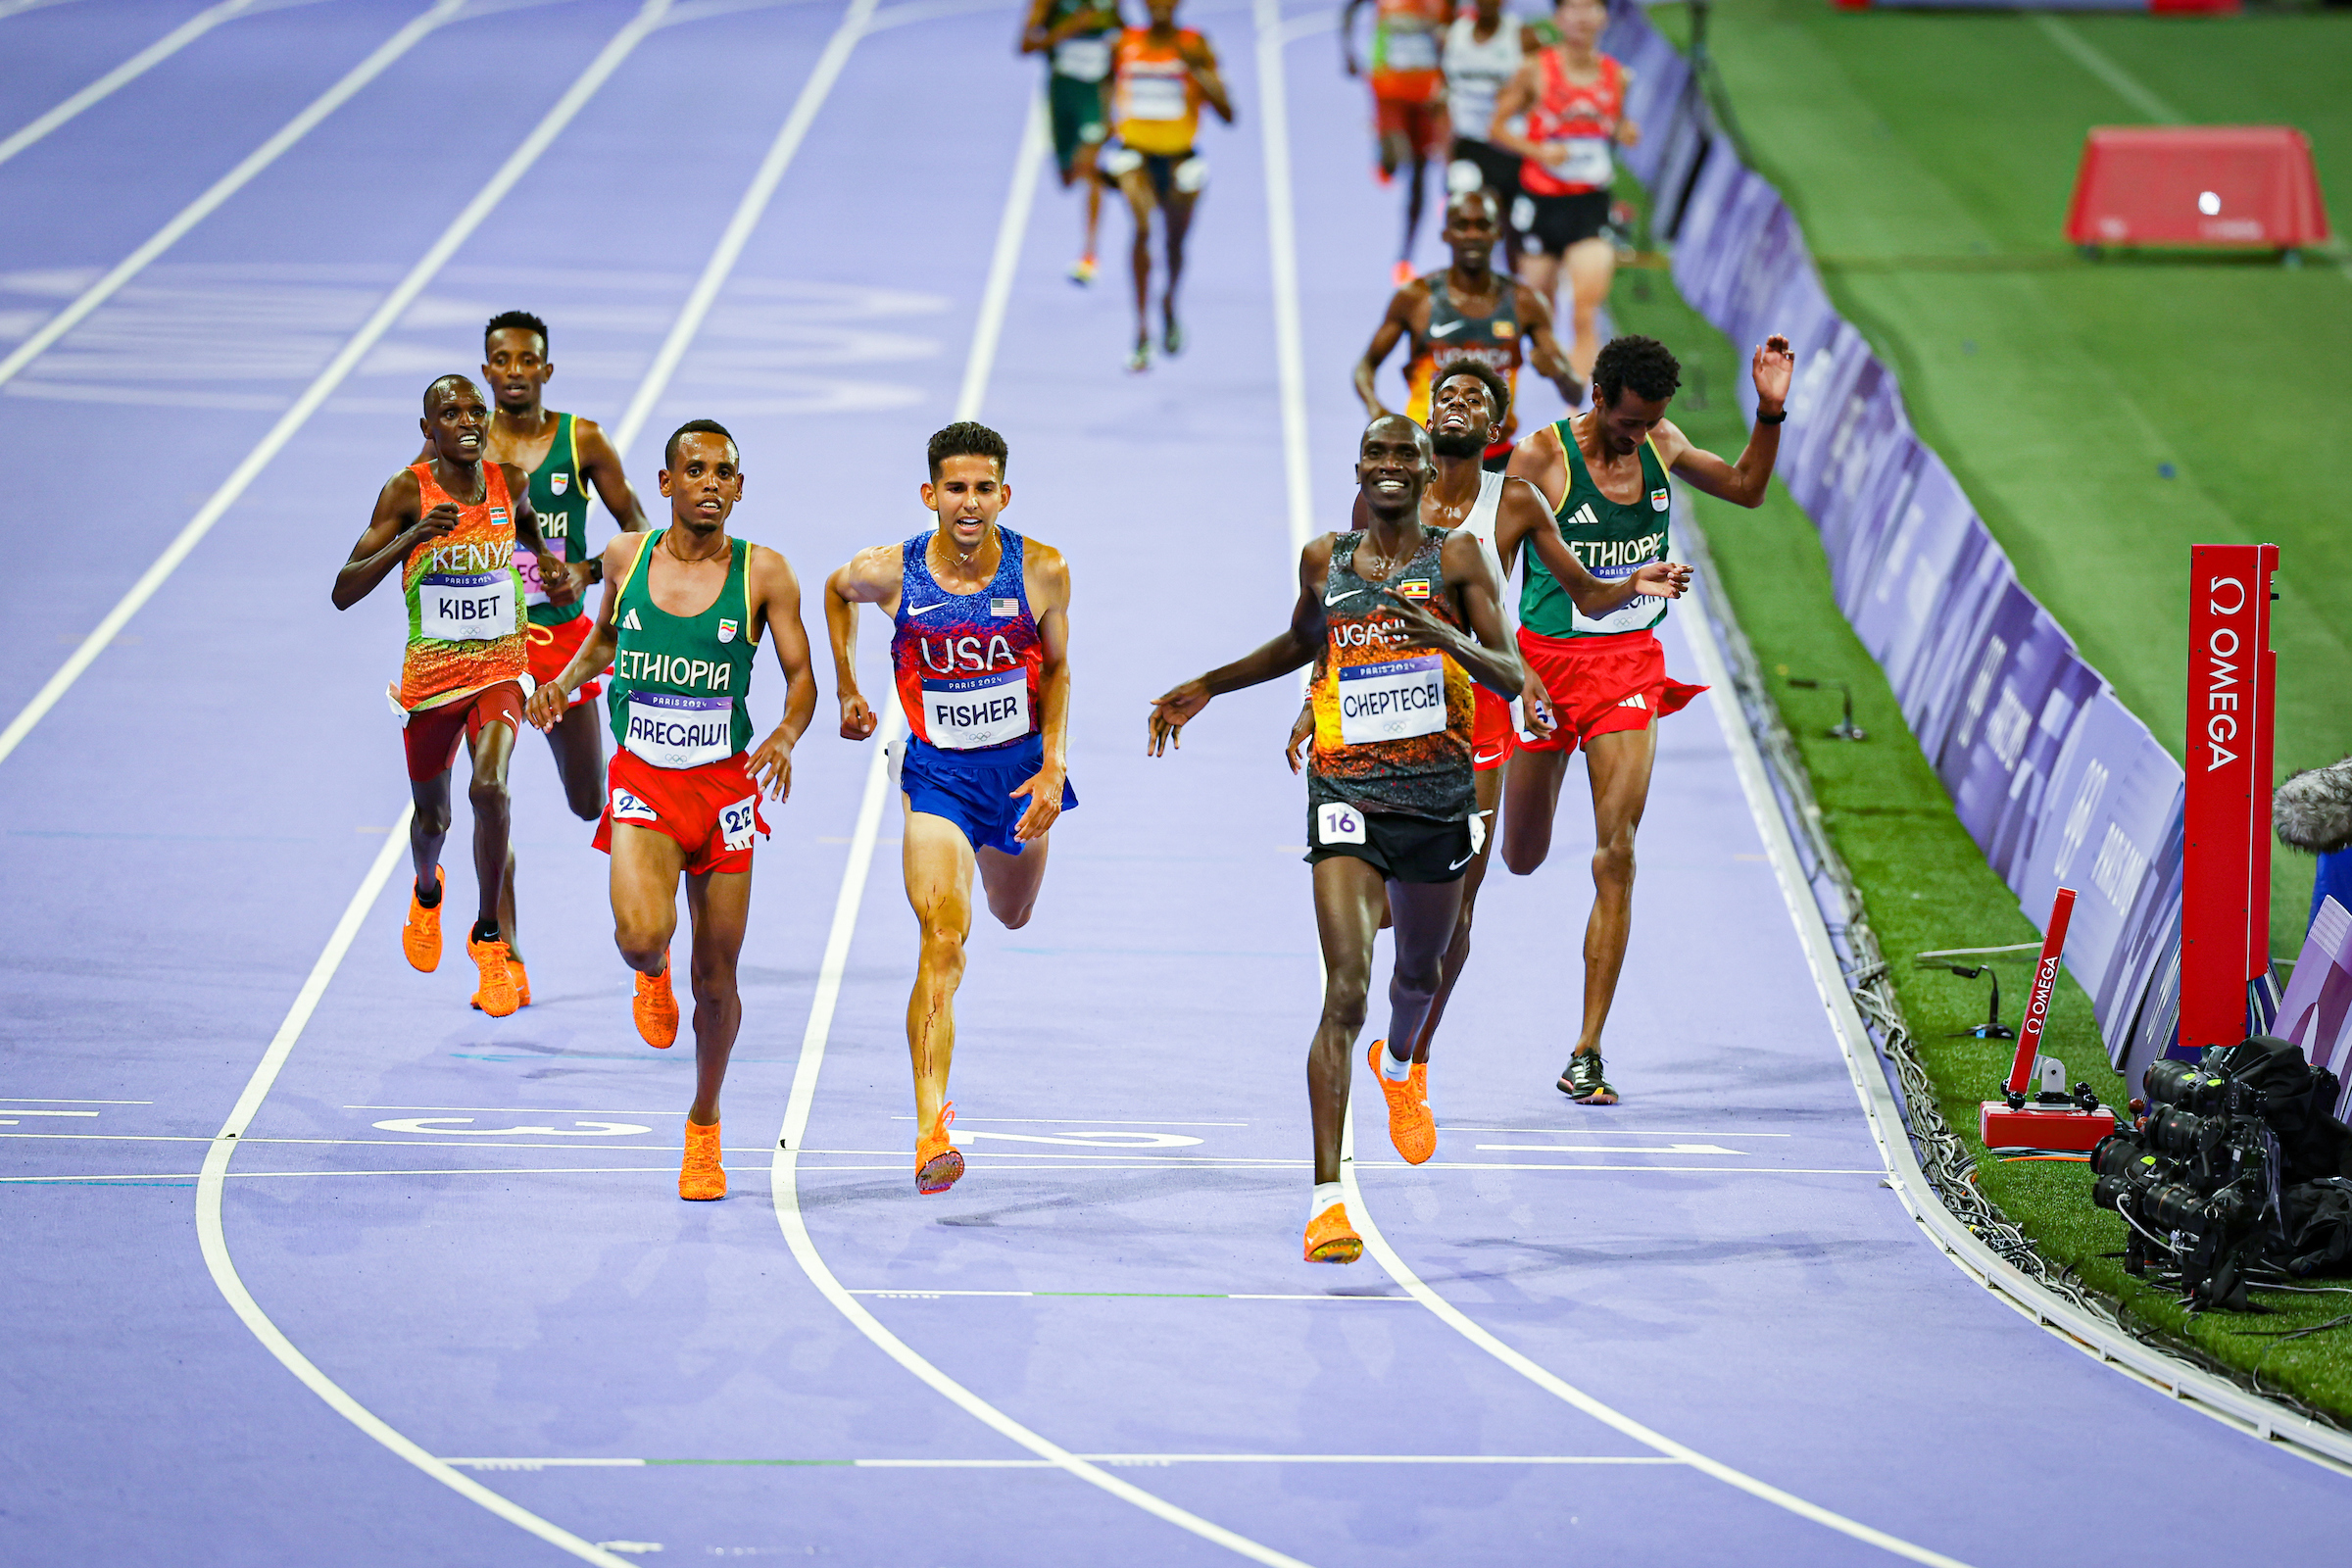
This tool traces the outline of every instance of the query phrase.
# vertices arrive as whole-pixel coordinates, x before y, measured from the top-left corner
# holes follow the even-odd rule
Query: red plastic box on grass
[[[2068,242],[2087,246],[2161,246],[2290,249],[2325,242],[2330,231],[2306,137],[2285,126],[2094,127],[2087,136],[2065,230]]]

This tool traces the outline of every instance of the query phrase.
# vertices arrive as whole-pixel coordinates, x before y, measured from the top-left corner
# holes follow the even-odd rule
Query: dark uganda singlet
[[[1414,357],[1405,369],[1410,395],[1406,415],[1426,427],[1429,422],[1432,383],[1438,368],[1458,359],[1473,360],[1497,372],[1512,391],[1515,411],[1506,416],[1505,426],[1493,432],[1495,444],[1507,445],[1509,432],[1515,427],[1516,377],[1523,352],[1516,307],[1516,285],[1507,277],[1498,278],[1498,301],[1492,315],[1477,317],[1466,315],[1451,297],[1446,271],[1429,274],[1430,307],[1427,333],[1416,342]]]
[[[1413,815],[1444,821],[1467,819],[1474,807],[1472,756],[1473,683],[1463,666],[1437,651],[1402,645],[1403,622],[1374,589],[1381,586],[1425,607],[1440,619],[1460,628],[1460,617],[1445,582],[1439,554],[1447,531],[1423,524],[1423,543],[1402,567],[1377,586],[1356,575],[1352,564],[1364,531],[1337,534],[1324,592],[1327,640],[1322,666],[1309,693],[1316,727],[1308,776],[1310,805],[1346,802],[1369,811]]]

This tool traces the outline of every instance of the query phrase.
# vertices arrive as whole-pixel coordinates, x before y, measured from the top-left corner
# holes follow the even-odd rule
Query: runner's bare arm
[[[346,610],[363,599],[419,544],[446,535],[457,526],[461,510],[448,502],[419,516],[420,493],[415,474],[404,468],[394,475],[381,489],[368,524],[336,576],[330,597],[337,610]]]
[[[793,750],[810,722],[817,699],[809,645],[802,615],[800,586],[785,557],[768,547],[752,545],[747,553],[746,573],[755,620],[770,641],[787,681],[785,711],[777,726],[754,750],[747,762],[756,784],[775,800],[788,800],[791,785]]]
[[[874,602],[894,616],[904,571],[902,545],[870,546],[829,576],[825,585],[825,613],[835,671],[836,694],[841,710],[841,735],[860,742],[874,734],[879,719],[858,689],[856,670],[857,605]]]
[[[515,465],[501,464],[513,505],[513,522],[516,537],[516,547],[544,560],[550,556],[540,531],[536,513],[529,500],[527,475]],[[585,579],[567,568],[551,579],[544,569],[541,574],[541,586],[551,604],[562,607],[575,603],[584,593]]]
[[[1045,52],[1068,37],[1081,33],[1119,28],[1123,22],[1114,4],[1104,4],[1073,13],[1059,23],[1049,25],[1047,19],[1054,0],[1033,0],[1020,39],[1018,53],[1025,54]]]
[[[1039,770],[1008,793],[1011,798],[1026,797],[1029,803],[1014,830],[1015,840],[1027,844],[1045,836],[1060,813],[1066,767],[1066,738],[1071,675],[1067,663],[1070,579],[1066,562],[1059,551],[1029,538],[1024,559],[1024,583],[1042,647],[1039,716],[1043,758]]]
[[[1180,729],[1205,707],[1213,696],[1250,687],[1294,671],[1312,662],[1325,643],[1323,598],[1335,536],[1327,533],[1310,542],[1300,554],[1298,595],[1287,630],[1242,659],[1184,683],[1154,699],[1149,722],[1148,756],[1161,756],[1171,742],[1180,746]]]
[[[1209,106],[1229,124],[1234,123],[1236,117],[1226,88],[1222,81],[1212,47],[1202,38],[1198,40],[1197,47],[1187,44],[1183,56],[1193,78],[1197,82]]]
[[[1693,446],[1670,420],[1661,420],[1650,438],[1666,467],[1710,496],[1751,509],[1760,506],[1768,491],[1780,442],[1781,424],[1759,422],[1752,427],[1746,447],[1736,466]],[[1793,369],[1793,354],[1786,337],[1776,333],[1756,348],[1751,358],[1751,374],[1757,391],[1759,415],[1784,415]]]
[[[551,681],[539,684],[526,703],[525,717],[542,731],[552,729],[564,716],[572,694],[612,663],[617,642],[616,617],[619,593],[646,536],[622,534],[610,541],[603,555],[603,591],[592,629],[565,667]]]
[[[1427,309],[1428,286],[1417,279],[1395,292],[1384,317],[1353,371],[1353,385],[1369,418],[1379,418],[1391,412],[1381,403],[1376,386],[1377,371],[1401,339],[1414,333]]]
[[[1338,26],[1345,74],[1353,77],[1362,74],[1353,44],[1353,22],[1356,14],[1369,0],[1345,0]]]
[[[1537,372],[1552,382],[1565,401],[1572,406],[1583,400],[1585,388],[1554,336],[1552,309],[1544,296],[1523,284],[1515,284],[1516,306],[1528,351],[1528,363]]]
[[[1511,127],[1511,122],[1535,105],[1538,95],[1536,53],[1531,51],[1518,71],[1497,94],[1493,119],[1483,137],[1492,144],[1526,158],[1543,159],[1538,146]]]
[[[1608,582],[1590,573],[1561,534],[1555,517],[1532,486],[1522,483],[1506,487],[1496,530],[1498,551],[1507,533],[1514,543],[1524,540],[1563,588],[1581,613],[1595,619],[1643,595],[1678,599],[1688,585],[1690,567],[1663,562],[1646,564],[1619,582]]]
[[[1525,480],[1537,490],[1548,508],[1556,512],[1565,494],[1567,481],[1566,458],[1556,428],[1550,424],[1541,427],[1514,447],[1505,469],[1507,477]]]
[[[636,533],[648,531],[652,524],[636,492],[626,478],[618,454],[596,421],[575,417],[574,428],[581,470],[622,531]]]
[[[1508,700],[1522,694],[1527,669],[1506,628],[1500,602],[1501,585],[1491,558],[1474,537],[1458,531],[1447,535],[1441,549],[1441,564],[1446,590],[1453,593],[1469,626],[1469,635],[1439,618],[1421,604],[1406,599],[1384,586],[1372,590],[1403,620],[1406,646],[1434,649],[1453,658],[1477,682]]]

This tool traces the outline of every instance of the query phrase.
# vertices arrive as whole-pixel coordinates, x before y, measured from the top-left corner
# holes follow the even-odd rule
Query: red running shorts
[[[607,804],[594,837],[594,847],[609,854],[615,821],[650,829],[674,839],[685,852],[687,874],[750,872],[753,864],[754,833],[764,836],[770,831],[760,811],[760,791],[743,753],[694,768],[672,769],[654,766],[628,751],[616,749],[609,763]]]
[[[485,724],[502,721],[518,737],[522,725],[523,693],[517,682],[502,681],[470,696],[433,707],[411,711],[403,732],[409,775],[414,783],[432,779],[451,768],[461,740],[476,740]]]
[[[1481,684],[1474,687],[1473,761],[1476,771],[1485,771],[1501,766],[1508,759],[1518,744],[1513,724],[1510,702]]]
[[[1407,98],[1383,95],[1375,93],[1375,129],[1380,137],[1400,136],[1422,158],[1442,157],[1451,146],[1452,131],[1443,101],[1414,101]]]
[[[1679,710],[1707,688],[1672,680],[1666,673],[1662,649],[1651,631],[1564,639],[1541,635],[1520,627],[1518,637],[1522,655],[1544,683],[1557,727],[1547,740],[1516,739],[1518,750],[1568,753],[1599,735],[1646,728],[1654,719]]]

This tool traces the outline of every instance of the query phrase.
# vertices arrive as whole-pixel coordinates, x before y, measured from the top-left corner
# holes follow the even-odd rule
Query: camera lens
[[[2201,1112],[2218,1109],[2230,1080],[2195,1064],[2160,1058],[2150,1064],[2143,1075],[2143,1085],[2150,1103],[2176,1105]]]
[[[2162,1232],[2180,1231],[2202,1232],[2209,1218],[2204,1199],[2191,1188],[2170,1183],[2150,1188],[2142,1198],[2139,1211],[2145,1223],[2152,1229]]]
[[[2157,1157],[2148,1152],[2137,1135],[2114,1134],[2102,1139],[2092,1152],[2090,1162],[2095,1173],[2102,1177],[2147,1180],[2157,1163]]]
[[[2146,1121],[2145,1137],[2150,1147],[2165,1153],[2182,1157],[2192,1156],[2197,1152],[2198,1142],[2206,1127],[2205,1119],[2178,1105],[2166,1105],[2155,1110]]]

